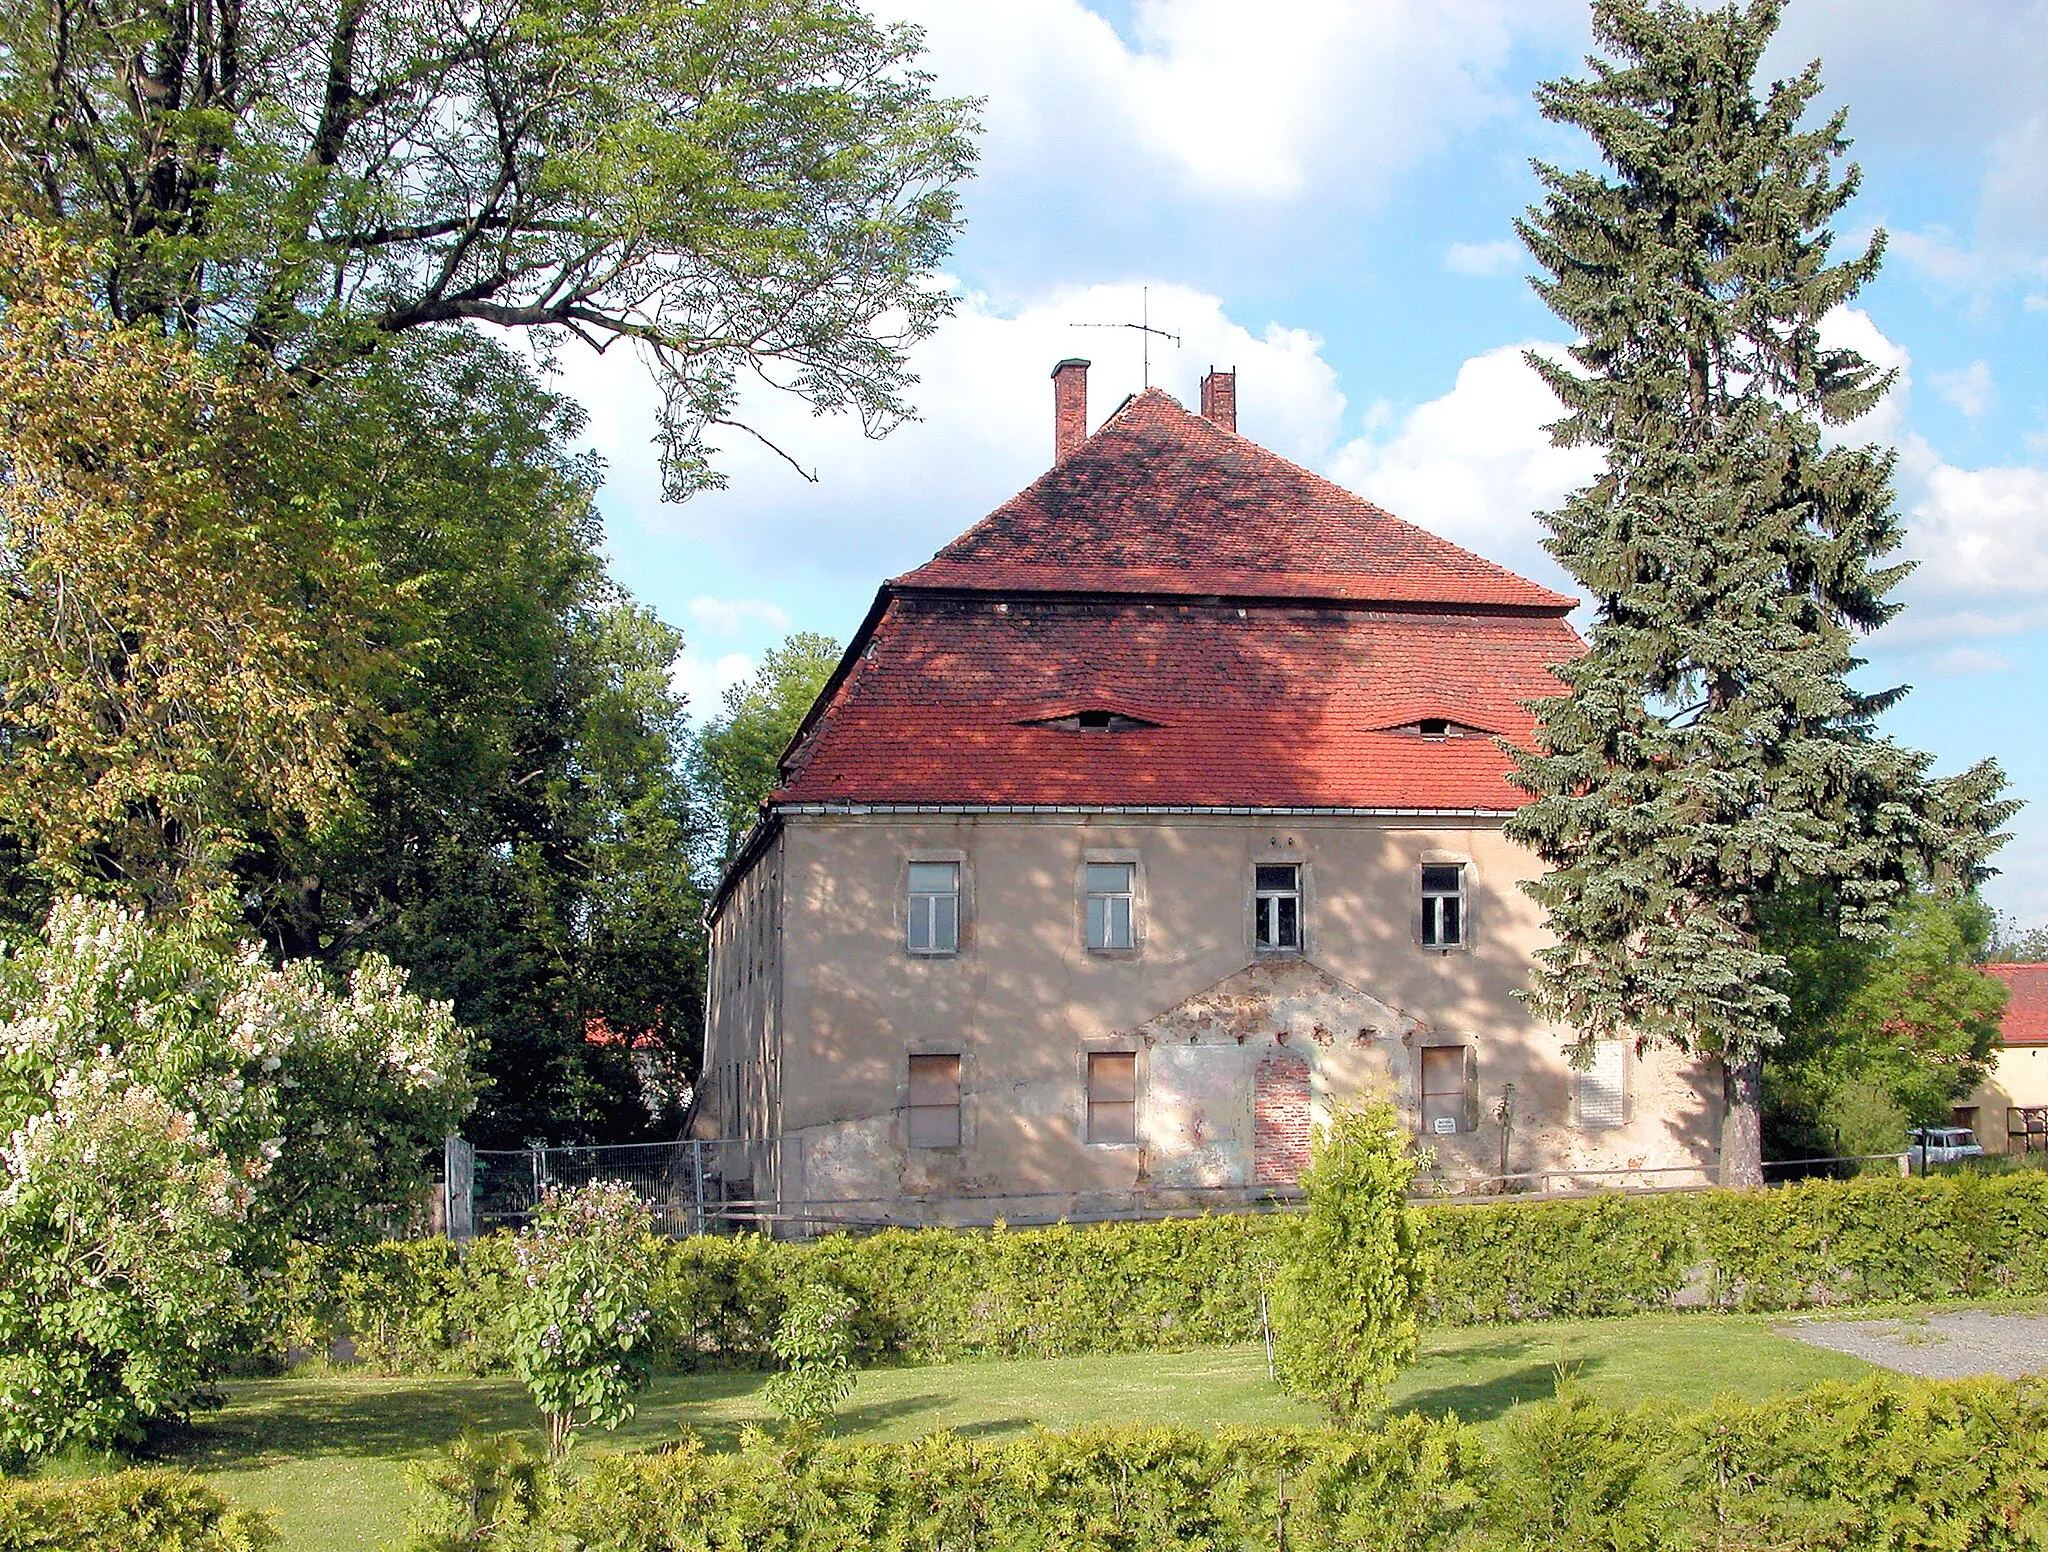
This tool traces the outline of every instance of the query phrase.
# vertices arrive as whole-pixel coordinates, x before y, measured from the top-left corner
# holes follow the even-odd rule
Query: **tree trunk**
[[[1756,1056],[1736,1064],[1723,1059],[1724,1115],[1721,1138],[1720,1182],[1723,1187],[1744,1188],[1760,1187],[1763,1183],[1761,1123],[1762,1057]]]

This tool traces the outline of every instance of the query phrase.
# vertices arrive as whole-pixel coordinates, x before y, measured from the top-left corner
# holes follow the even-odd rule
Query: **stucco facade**
[[[1501,1172],[1500,1102],[1512,1085],[1507,1170],[1654,1170],[1712,1163],[1720,1116],[1707,1070],[1665,1052],[1618,1052],[1621,1092],[1585,1106],[1587,1086],[1618,1074],[1574,1072],[1557,1033],[1533,1021],[1515,995],[1544,936],[1536,908],[1515,886],[1535,865],[1490,816],[787,813],[754,871],[763,879],[720,914],[706,1084],[722,1132],[761,1140],[755,1190],[792,1218],[980,1221],[1229,1202],[1291,1184],[1300,1163],[1289,1126],[1316,1123],[1336,1103],[1386,1096],[1422,1135],[1424,1051],[1457,1051],[1464,1084],[1453,1132],[1426,1134],[1443,1176],[1465,1180]],[[932,956],[907,949],[908,868],[925,860],[957,863],[962,888],[957,952]],[[1137,885],[1132,949],[1092,950],[1085,945],[1083,871],[1090,861],[1133,862]],[[916,1147],[908,1131],[912,1055],[959,1057],[959,1143]],[[1088,1053],[1129,1052],[1136,1056],[1136,1138],[1099,1143],[1088,1138]],[[1266,952],[1253,947],[1253,869],[1274,862],[1299,866],[1303,897],[1300,951]],[[1420,946],[1420,868],[1452,861],[1465,868],[1469,925],[1464,945],[1446,950]],[[748,977],[745,945],[776,942]],[[1644,1173],[1637,1183],[1699,1183]]]

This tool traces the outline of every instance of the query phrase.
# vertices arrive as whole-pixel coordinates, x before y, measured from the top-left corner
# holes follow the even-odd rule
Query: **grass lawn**
[[[380,1549],[402,1532],[406,1511],[405,1463],[428,1455],[469,1425],[484,1431],[535,1428],[536,1419],[515,1380],[339,1376],[230,1383],[227,1408],[202,1420],[176,1459],[209,1474],[238,1501],[279,1512],[289,1551]],[[1869,1372],[1861,1360],[1796,1343],[1774,1333],[1771,1318],[1694,1315],[1434,1332],[1392,1393],[1394,1406],[1483,1423],[1553,1391],[1558,1365],[1572,1367],[1591,1394],[1622,1403],[1662,1397],[1697,1405],[1724,1393],[1752,1397]],[[1318,1409],[1283,1396],[1268,1379],[1263,1349],[1254,1345],[1194,1351],[865,1371],[835,1427],[839,1435],[897,1440],[942,1427],[985,1436],[1103,1422],[1314,1424],[1323,1420]],[[614,1436],[593,1436],[587,1449],[634,1449],[674,1437],[679,1427],[694,1428],[715,1448],[732,1447],[743,1424],[769,1418],[757,1398],[761,1374],[727,1373],[657,1379],[634,1422]]]

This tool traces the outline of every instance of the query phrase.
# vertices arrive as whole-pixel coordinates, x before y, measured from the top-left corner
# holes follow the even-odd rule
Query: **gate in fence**
[[[653,1215],[656,1232],[675,1237],[753,1227],[760,1221],[764,1205],[754,1199],[753,1173],[746,1144],[737,1140],[690,1140],[645,1144],[535,1147],[517,1150],[478,1150],[456,1136],[446,1142],[446,1224],[453,1239],[523,1225],[548,1187],[578,1187],[600,1180],[628,1184]]]

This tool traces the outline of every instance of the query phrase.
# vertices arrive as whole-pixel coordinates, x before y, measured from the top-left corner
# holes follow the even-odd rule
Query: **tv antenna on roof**
[[[1141,287],[1141,321],[1137,323],[1074,323],[1071,327],[1112,328],[1124,328],[1140,331],[1143,345],[1143,388],[1149,388],[1149,356],[1150,338],[1155,335],[1171,341],[1178,348],[1183,343],[1179,335],[1149,325],[1149,287]]]

